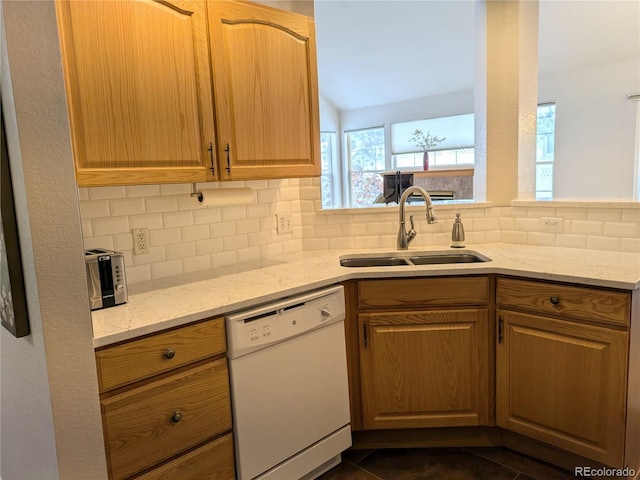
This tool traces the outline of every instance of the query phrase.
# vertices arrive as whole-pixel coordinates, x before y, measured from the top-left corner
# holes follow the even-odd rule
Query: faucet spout
[[[417,234],[416,230],[414,228],[413,215],[410,216],[411,229],[407,232],[405,226],[405,211],[407,198],[412,194],[417,194],[421,196],[425,199],[426,207],[426,218],[428,223],[432,224],[437,222],[437,218],[434,211],[432,200],[427,191],[417,186],[411,186],[404,191],[400,199],[399,206],[399,230],[397,240],[397,248],[400,250],[406,250],[411,242]]]

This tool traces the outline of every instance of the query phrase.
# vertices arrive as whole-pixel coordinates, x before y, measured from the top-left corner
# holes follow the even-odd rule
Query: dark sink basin
[[[350,267],[363,267],[386,266],[390,266],[409,265],[408,261],[404,258],[390,257],[355,257],[351,258],[344,258],[340,260],[341,266]]]
[[[474,253],[452,253],[450,254],[431,254],[409,257],[409,261],[415,265],[445,264],[460,263],[473,263],[490,261],[488,258]]]
[[[489,258],[475,252],[469,251],[461,252],[439,251],[418,253],[409,256],[400,256],[371,256],[361,255],[345,256],[340,259],[341,266],[348,267],[369,267],[392,266],[409,266],[422,265],[445,264],[474,263],[492,261]]]

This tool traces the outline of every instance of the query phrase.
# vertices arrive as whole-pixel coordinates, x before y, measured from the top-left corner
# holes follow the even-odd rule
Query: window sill
[[[392,211],[397,211],[398,204],[389,204],[387,205],[379,205],[367,207],[355,208],[343,208],[321,209],[317,213],[321,215],[325,214],[328,215],[360,214],[385,213]],[[468,209],[480,209],[492,207],[492,202],[477,202],[470,200],[445,200],[443,201],[434,201],[433,204],[436,212],[452,210],[457,210],[461,208]],[[413,203],[406,206],[409,208],[424,208],[424,203]]]
[[[584,199],[536,200],[514,200],[510,203],[512,207],[535,207],[564,208],[568,207],[601,208],[640,208],[640,202],[629,199],[592,199],[586,198]]]

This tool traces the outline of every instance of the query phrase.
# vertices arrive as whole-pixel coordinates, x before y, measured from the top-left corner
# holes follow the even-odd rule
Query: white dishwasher
[[[230,370],[237,476],[239,480],[289,480],[312,479],[340,462],[342,452],[351,446],[351,437],[344,325],[345,303],[343,287],[337,286],[312,292],[227,316],[227,327],[229,343],[228,353]]]

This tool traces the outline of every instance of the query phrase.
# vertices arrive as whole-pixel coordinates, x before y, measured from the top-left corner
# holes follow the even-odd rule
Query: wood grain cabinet
[[[246,2],[228,1],[208,1],[208,7],[216,116],[217,120],[218,156],[221,160],[221,178],[236,180],[259,178],[306,177],[320,175],[319,150],[319,117],[315,33],[314,21],[309,17]]]
[[[180,0],[155,1],[131,0],[61,0],[56,1],[74,159],[78,184],[84,186],[163,183],[202,182],[217,179],[211,169],[215,144],[214,121],[207,37],[206,5],[204,1]]]
[[[362,429],[381,429],[485,425],[490,422],[489,367],[489,278],[478,277],[365,280],[357,282],[357,313],[361,410]]]
[[[627,461],[634,465],[639,452],[634,452],[635,458],[625,457],[626,440],[636,442],[629,435],[638,435],[638,425],[626,427],[628,394],[627,387],[631,298],[630,292],[564,285],[510,278],[497,278],[498,332],[496,359],[497,408],[496,421],[499,426],[608,465],[622,467]]]
[[[58,0],[56,4],[76,174],[79,186],[204,182],[208,181],[316,176],[320,174],[318,100],[314,22],[308,17],[246,2],[191,0]]]
[[[96,350],[106,451],[110,479],[193,478],[224,480],[235,478],[229,384],[224,326],[224,318],[218,318],[102,349]]]

